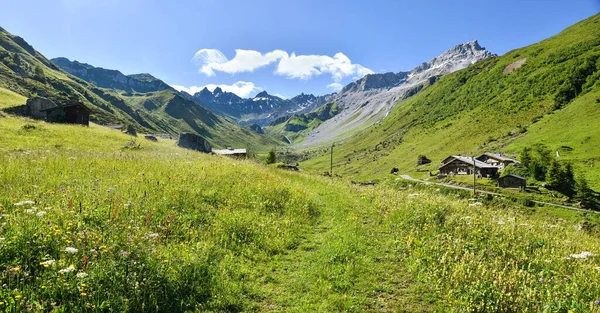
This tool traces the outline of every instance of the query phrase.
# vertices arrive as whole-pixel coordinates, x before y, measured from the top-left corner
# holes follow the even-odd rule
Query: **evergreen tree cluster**
[[[590,189],[587,181],[583,175],[579,175],[576,179],[572,164],[568,162],[561,162],[554,157],[552,151],[542,144],[538,144],[531,147],[524,147],[520,154],[521,166],[516,167],[510,166],[505,169],[505,174],[516,174],[524,177],[528,177],[540,181],[545,181],[547,188],[551,190],[556,191],[568,197],[573,200],[579,201],[583,207],[594,208],[597,200],[594,195],[594,191]]]

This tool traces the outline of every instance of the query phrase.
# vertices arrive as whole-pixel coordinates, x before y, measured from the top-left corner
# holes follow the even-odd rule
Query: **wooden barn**
[[[474,168],[476,174],[483,177],[493,177],[497,175],[498,171],[498,167],[491,165],[487,163],[476,160],[473,161],[471,157],[457,156],[451,156],[443,160],[445,163],[439,167],[440,174],[451,175],[472,175]]]
[[[41,111],[46,112],[46,120],[50,122],[60,123],[77,124],[89,126],[90,109],[84,105],[80,103],[73,103],[71,104],[63,105],[46,109]]]
[[[477,157],[476,156],[476,160],[495,166],[496,166],[501,169],[502,169],[511,164],[519,164],[521,163],[517,160],[510,158],[509,158],[502,154],[487,153],[483,153],[483,154]]]
[[[523,189],[526,187],[527,183],[527,179],[517,175],[511,174],[498,178],[498,186],[502,188],[519,188]]]

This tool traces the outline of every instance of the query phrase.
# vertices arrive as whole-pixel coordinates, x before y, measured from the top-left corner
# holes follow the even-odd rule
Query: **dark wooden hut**
[[[80,103],[73,103],[71,104],[63,105],[43,110],[42,111],[46,113],[46,120],[50,122],[59,123],[78,124],[82,125],[89,126],[90,109],[84,105]]]
[[[527,179],[517,175],[511,174],[498,178],[498,186],[502,188],[520,188],[524,189],[526,187],[527,183]]]

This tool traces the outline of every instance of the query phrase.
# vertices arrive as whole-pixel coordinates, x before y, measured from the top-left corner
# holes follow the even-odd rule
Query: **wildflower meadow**
[[[171,140],[143,141],[93,124],[90,128],[50,124],[12,117],[0,117],[0,310],[8,312],[230,312],[253,311],[296,312],[600,312],[600,242],[594,213],[573,212],[543,207],[525,208],[507,199],[489,197],[475,201],[466,193],[416,185],[391,178],[375,186],[358,186],[344,180],[271,168],[249,160],[240,161],[179,149]],[[133,139],[139,149],[127,149]]]

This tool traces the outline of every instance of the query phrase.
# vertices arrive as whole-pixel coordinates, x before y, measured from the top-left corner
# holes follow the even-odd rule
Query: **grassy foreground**
[[[341,181],[272,169],[247,161],[236,161],[175,148],[173,141],[146,142],[140,140],[134,146],[126,135],[94,125],[90,128],[49,124],[6,116],[0,118],[0,309],[9,312],[25,311],[82,312],[108,311],[219,312],[258,311],[289,312],[434,312],[600,312],[600,262],[600,240],[586,217],[575,213],[547,214],[544,208],[525,209],[499,198],[482,203],[471,203],[463,196],[428,187],[412,186],[394,180],[378,187],[360,187]]]

